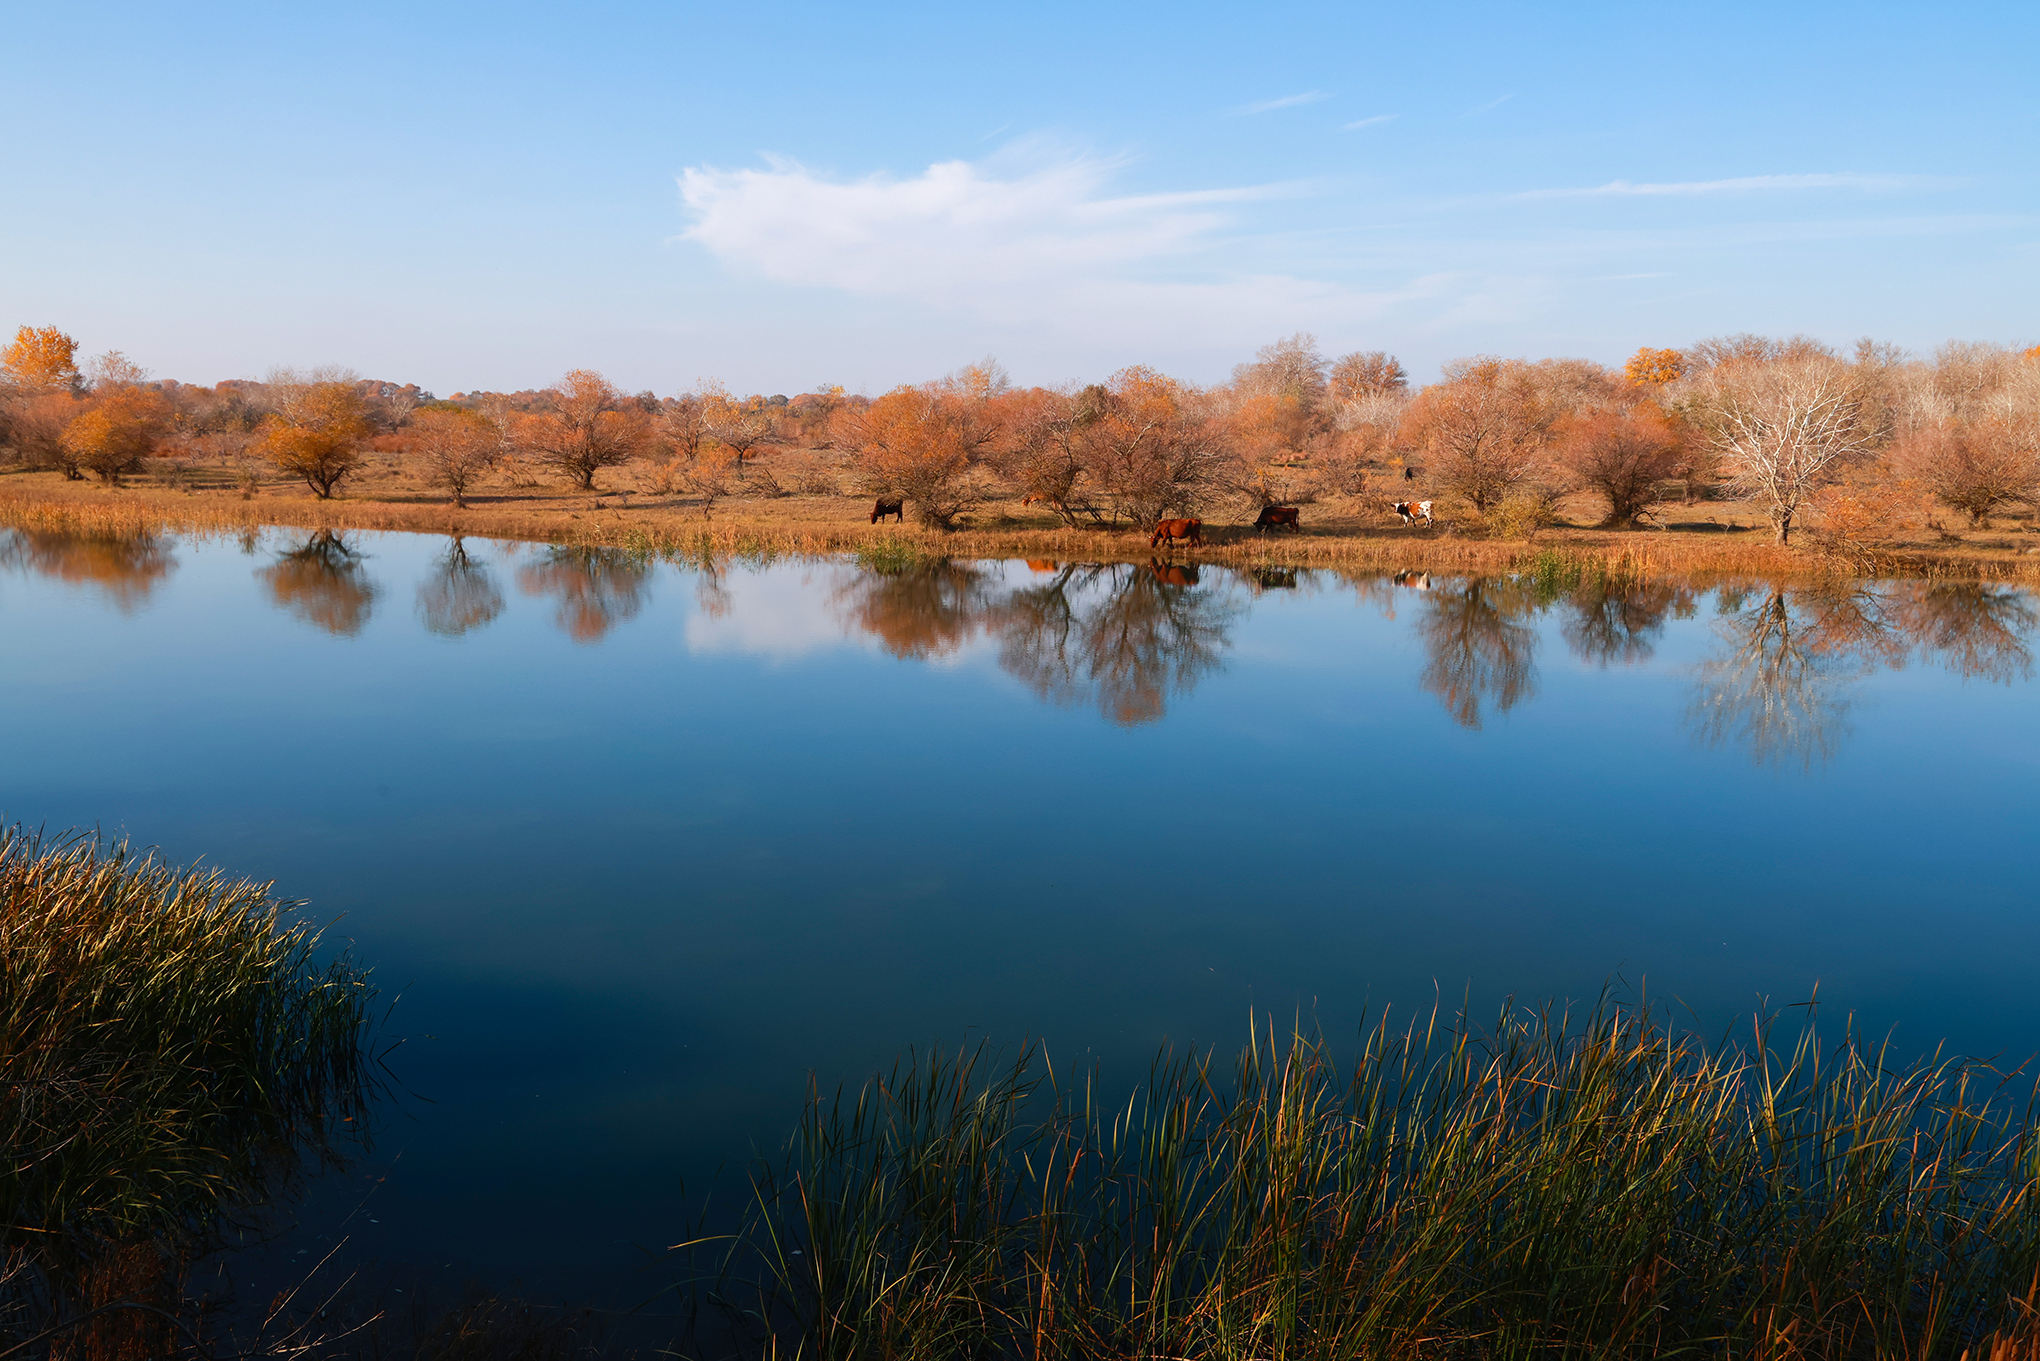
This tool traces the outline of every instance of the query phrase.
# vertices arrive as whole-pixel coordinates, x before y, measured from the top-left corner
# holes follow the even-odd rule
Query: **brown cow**
[[[1296,532],[1300,532],[1300,508],[1283,506],[1266,506],[1261,511],[1254,525],[1257,531],[1266,531],[1272,528],[1285,526]]]
[[[1201,520],[1193,518],[1180,519],[1166,519],[1158,522],[1151,536],[1150,547],[1156,546],[1167,540],[1172,544],[1177,540],[1182,540],[1191,545],[1202,546],[1204,542],[1201,532]]]
[[[875,524],[888,515],[895,517],[896,522],[903,523],[903,498],[889,500],[880,497],[875,502],[869,522]]]

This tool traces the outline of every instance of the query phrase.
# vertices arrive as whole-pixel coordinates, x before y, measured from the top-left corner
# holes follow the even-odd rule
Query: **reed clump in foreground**
[[[259,1208],[298,1177],[339,1155],[378,1088],[366,1040],[372,990],[364,973],[343,958],[320,961],[318,934],[263,885],[229,878],[217,870],[181,869],[87,834],[48,838],[0,827],[0,1144],[8,1151],[0,1201],[0,1356],[39,1337],[65,1355],[162,1355],[183,1335],[181,1274],[193,1256],[216,1246],[232,1215]]]
[[[1586,1015],[1505,1013],[1491,1030],[1375,1025],[1346,1065],[1316,1036],[1262,1031],[1224,1075],[1209,1057],[1162,1057],[1132,1100],[1105,1106],[1094,1083],[1066,1085],[1037,1052],[1001,1067],[983,1052],[912,1057],[856,1092],[812,1097],[784,1165],[758,1177],[756,1211],[726,1266],[735,1280],[755,1252],[769,1285],[743,1315],[760,1350],[811,1357],[1244,1358],[1531,1354],[1899,1357],[2032,1355],[2039,1246],[2034,1107],[1991,1067],[1938,1058],[1901,1068],[1851,1034],[1829,1046],[1810,1028],[1781,1050],[1762,1021],[1749,1044],[1708,1047],[1639,1011],[1604,1005]]]

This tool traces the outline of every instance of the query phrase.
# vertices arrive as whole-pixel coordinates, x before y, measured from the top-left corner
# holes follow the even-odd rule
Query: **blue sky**
[[[201,381],[329,362],[445,391],[539,385],[584,364],[664,394],[716,375],[740,391],[793,392],[827,382],[875,391],[995,353],[1024,382],[1087,380],[1136,361],[1209,382],[1273,337],[1308,329],[1330,350],[1388,348],[1422,377],[1469,352],[1600,358],[1737,330],[1888,339],[1922,351],[1950,338],[2040,341],[2040,6],[2018,5],[1125,6],[231,5],[15,4],[0,2],[0,84],[9,113],[0,173],[0,323],[60,323],[92,351],[117,346],[160,375]]]

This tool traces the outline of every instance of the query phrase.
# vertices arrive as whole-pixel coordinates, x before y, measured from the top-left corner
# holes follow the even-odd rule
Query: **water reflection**
[[[989,573],[981,566],[944,560],[900,569],[865,568],[838,586],[834,597],[846,622],[878,639],[885,651],[898,658],[924,660],[954,653],[980,629],[991,601]]]
[[[1218,670],[1230,645],[1229,630],[1242,608],[1227,594],[1202,584],[1196,566],[1152,562],[1147,566],[1066,564],[1045,581],[1014,591],[991,613],[988,623],[999,644],[999,664],[1041,698],[1059,705],[1092,704],[1113,723],[1132,726],[1162,718],[1169,698],[1186,695],[1206,676]]]
[[[0,566],[12,567],[73,585],[96,587],[124,614],[133,614],[146,606],[152,593],[178,566],[167,541],[153,534],[90,536],[48,531],[20,530],[0,533]]]
[[[648,598],[650,564],[642,556],[606,547],[548,547],[540,561],[519,568],[518,585],[528,595],[553,598],[557,603],[555,621],[576,643],[598,643],[613,627],[636,616]]]
[[[1565,599],[1566,614],[1561,623],[1561,633],[1575,657],[1602,667],[1639,664],[1650,659],[1669,618],[1691,619],[1698,610],[1698,594],[1689,586],[1665,582],[1619,582],[1604,578],[1585,584]]]
[[[1429,659],[1418,681],[1460,725],[1478,730],[1490,711],[1504,713],[1536,694],[1535,633],[1523,620],[1538,612],[1538,601],[1527,587],[1509,578],[1476,578],[1431,584],[1416,628]]]
[[[417,609],[420,620],[429,631],[445,636],[458,636],[492,622],[504,608],[504,598],[485,563],[469,555],[462,536],[454,535],[435,569],[418,585]]]
[[[361,554],[348,544],[340,532],[320,529],[295,548],[281,552],[275,562],[255,573],[268,589],[275,603],[300,619],[341,637],[357,635],[367,623],[377,591],[366,575]]]
[[[1873,669],[1899,669],[1914,661],[1935,663],[1965,678],[2005,683],[2032,677],[2032,654],[2026,639],[2040,622],[2032,597],[2022,591],[1976,583],[1940,585],[1909,583],[1843,583],[1804,589],[1724,587],[1718,595],[1722,651],[1701,665],[1687,719],[1699,740],[1709,745],[1739,744],[1758,765],[1797,764],[1805,768],[1831,759],[1849,730],[1850,684]]]

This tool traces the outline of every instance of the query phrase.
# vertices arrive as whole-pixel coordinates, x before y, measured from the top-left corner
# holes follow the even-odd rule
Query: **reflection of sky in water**
[[[168,852],[268,878],[333,919],[395,994],[400,1073],[420,1095],[389,1127],[374,1171],[388,1174],[364,1249],[592,1290],[634,1261],[628,1245],[678,1241],[678,1184],[781,1134],[806,1072],[858,1075],[912,1042],[1037,1034],[1069,1061],[1089,1052],[1129,1080],[1161,1038],[1231,1045],[1254,1005],[1347,1029],[1367,1006],[1590,994],[1617,973],[1719,1024],[1757,998],[1823,1000],[1910,1044],[2022,1055],[2040,1047],[2031,856],[2040,729],[2029,678],[2034,611],[2018,592],[1911,584],[1826,592],[1545,589],[1525,580],[1373,579],[1002,563],[883,577],[840,562],[698,571],[542,546],[273,531],[245,542],[118,544],[7,536],[0,548],[0,808],[32,823],[121,827]]]

